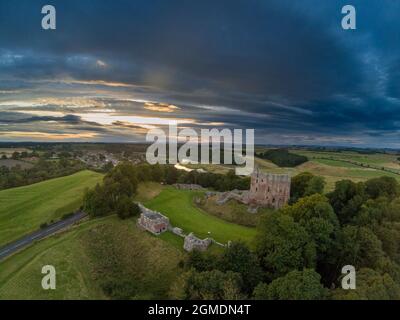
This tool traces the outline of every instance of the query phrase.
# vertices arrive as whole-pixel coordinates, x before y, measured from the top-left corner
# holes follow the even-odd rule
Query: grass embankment
[[[106,299],[111,297],[108,293],[109,288],[124,288],[128,285],[131,299],[166,299],[172,282],[178,277],[179,273],[178,263],[182,257],[181,251],[149,234],[136,228],[136,219],[125,221],[119,220],[115,215],[106,218],[91,220],[75,227],[71,230],[44,240],[12,256],[1,263],[0,274],[0,299]],[[57,290],[42,290],[41,285],[41,267],[50,264],[56,268],[57,276]],[[118,289],[113,294],[119,295]]]
[[[90,171],[81,171],[81,172],[68,176],[49,180],[32,185],[4,190],[0,192],[0,246],[13,241],[28,233],[38,229],[42,223],[61,218],[64,214],[72,212],[80,207],[84,190],[93,186],[102,180],[103,175]]]
[[[216,203],[218,196],[214,196],[206,199],[205,196],[198,205],[202,209],[208,213],[229,222],[241,225],[248,227],[256,227],[258,224],[262,216],[272,211],[272,209],[262,208],[258,209],[257,213],[252,213],[248,212],[248,206],[239,202],[235,200],[230,200],[224,204],[220,205]]]
[[[159,195],[159,194],[163,189],[164,186],[159,183],[153,182],[143,182],[141,183],[140,183],[137,189],[137,193],[135,197],[135,201],[137,201],[143,203],[152,199]]]

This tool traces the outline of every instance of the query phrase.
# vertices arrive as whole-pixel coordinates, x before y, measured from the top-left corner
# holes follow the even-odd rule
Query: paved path
[[[73,224],[87,216],[87,214],[83,212],[79,212],[64,220],[62,220],[50,225],[47,227],[34,232],[15,241],[3,247],[0,247],[0,260],[1,260],[7,257],[21,249],[31,244],[35,241],[40,240],[61,230],[69,226],[73,225]]]

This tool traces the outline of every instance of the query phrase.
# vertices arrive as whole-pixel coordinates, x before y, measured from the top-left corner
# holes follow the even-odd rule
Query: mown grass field
[[[201,195],[201,192],[197,192],[182,190],[178,190],[172,187],[165,187],[159,195],[145,203],[148,208],[159,211],[169,217],[170,221],[172,225],[183,229],[187,233],[193,232],[201,238],[212,237],[219,242],[226,243],[230,240],[241,240],[251,244],[256,233],[256,228],[247,227],[228,222],[209,214],[201,209],[197,208],[193,202],[195,197]]]
[[[13,241],[28,233],[38,229],[42,223],[59,219],[63,215],[79,208],[82,202],[82,198],[84,190],[93,186],[102,180],[102,175],[91,171],[84,171],[68,176],[49,180],[32,185],[4,190],[0,192],[0,246]]]
[[[380,168],[386,168],[400,173],[400,162],[397,160],[398,156],[393,154],[383,154],[379,153],[371,154],[361,154],[353,151],[331,152],[310,151],[293,149],[291,152],[308,157],[309,161],[293,168],[281,168],[267,160],[256,158],[256,163],[264,172],[279,173],[289,173],[292,177],[302,172],[310,172],[316,175],[323,176],[326,182],[325,193],[333,190],[335,183],[340,180],[349,179],[356,182],[363,181],[372,178],[383,176],[390,176],[400,180],[400,175],[382,170]]]
[[[151,235],[137,228],[135,219],[121,221],[115,215],[100,219],[90,220],[74,227],[70,230],[46,239],[8,258],[0,263],[0,299],[109,299],[103,290],[109,283],[128,282],[133,288],[131,299],[167,299],[172,282],[180,275],[178,264],[182,257],[182,252],[166,241],[162,241]],[[41,270],[44,265],[53,265],[56,270],[57,280],[57,290],[43,290],[41,286],[42,275]]]

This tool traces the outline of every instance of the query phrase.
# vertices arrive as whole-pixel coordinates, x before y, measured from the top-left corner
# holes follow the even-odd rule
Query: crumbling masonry
[[[288,203],[290,196],[290,188],[291,180],[289,174],[272,174],[270,173],[264,174],[257,168],[251,176],[251,183],[250,190],[244,194],[242,199],[244,203],[253,206],[271,207],[278,209]]]

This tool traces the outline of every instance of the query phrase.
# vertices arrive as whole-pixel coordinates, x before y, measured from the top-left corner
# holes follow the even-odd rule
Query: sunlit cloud
[[[195,124],[197,120],[188,118],[169,118],[155,117],[137,116],[123,115],[119,115],[100,113],[78,113],[77,116],[81,117],[83,121],[93,122],[104,125],[110,125],[116,122],[130,123],[137,125],[155,125],[186,124]]]
[[[4,101],[0,102],[0,106],[5,106],[28,107],[37,107],[49,105],[55,105],[60,107],[71,108],[77,108],[100,107],[102,108],[106,106],[106,104],[100,100],[87,98],[75,97],[63,98],[49,97],[47,98],[40,98],[25,100],[18,100]]]
[[[96,66],[101,68],[105,68],[109,66],[105,63],[105,62],[101,60],[97,60],[96,62]]]
[[[104,86],[109,87],[119,87],[132,88],[139,87],[137,86],[132,84],[120,82],[116,82],[101,80],[86,80],[66,79],[59,79],[61,80],[51,81],[49,82],[54,82],[68,84],[92,85]]]
[[[61,117],[65,115],[65,113],[57,111],[43,110],[22,110],[21,113],[36,116],[48,116],[57,117]]]
[[[171,113],[176,111],[180,109],[180,108],[174,105],[165,103],[157,103],[147,102],[144,104],[144,108],[148,110],[154,111]]]
[[[30,132],[20,131],[8,131],[4,132],[0,132],[0,136],[7,136],[7,138],[23,138],[34,139],[53,140],[76,139],[91,139],[96,137],[97,133],[92,132],[78,133],[50,133],[34,131]]]

